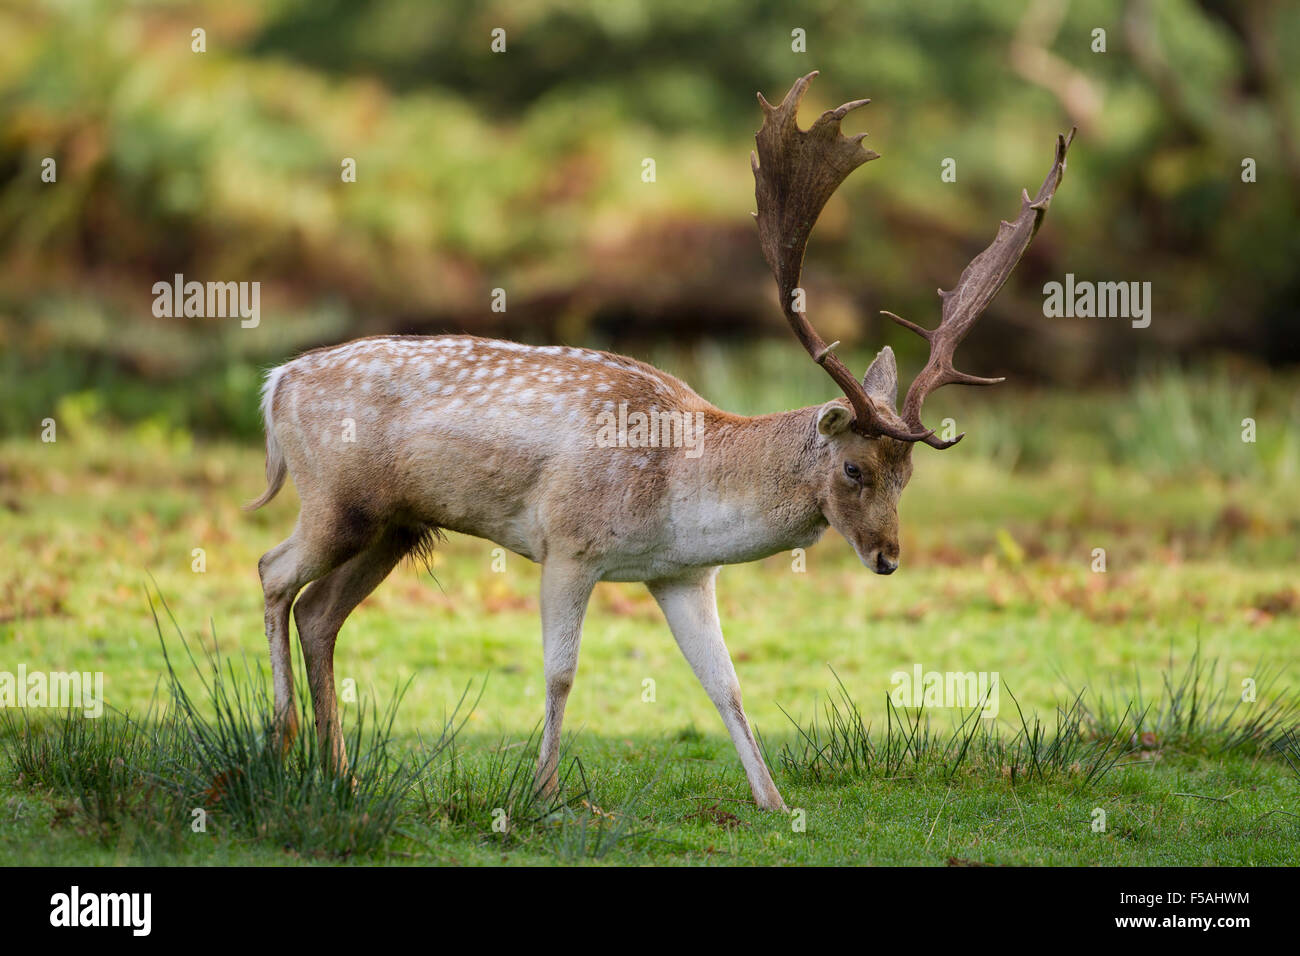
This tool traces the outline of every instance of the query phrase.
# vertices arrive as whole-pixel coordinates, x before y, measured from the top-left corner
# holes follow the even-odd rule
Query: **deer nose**
[[[876,551],[874,570],[877,574],[885,575],[892,574],[898,567],[898,559],[889,557],[882,551]]]

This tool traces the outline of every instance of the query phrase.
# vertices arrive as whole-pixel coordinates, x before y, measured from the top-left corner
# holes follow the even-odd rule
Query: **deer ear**
[[[833,400],[822,406],[818,413],[816,426],[819,433],[824,436],[830,437],[840,433],[847,429],[853,420],[853,414],[849,407],[839,400]]]
[[[864,377],[863,385],[866,392],[873,398],[884,402],[892,409],[896,411],[897,390],[897,368],[894,354],[888,345],[879,351]]]

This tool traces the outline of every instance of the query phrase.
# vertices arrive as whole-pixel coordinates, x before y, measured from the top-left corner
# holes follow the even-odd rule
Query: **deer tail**
[[[245,511],[253,511],[265,505],[275,497],[283,486],[287,472],[287,466],[275,432],[273,417],[273,403],[276,388],[283,372],[283,367],[277,367],[268,373],[262,389],[261,405],[266,441],[266,474],[268,486],[260,497],[244,506]]]

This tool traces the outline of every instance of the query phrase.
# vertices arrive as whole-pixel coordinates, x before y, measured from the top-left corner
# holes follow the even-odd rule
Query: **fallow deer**
[[[715,580],[720,567],[809,546],[833,526],[876,574],[894,573],[899,557],[897,502],[912,472],[911,450],[917,441],[942,449],[961,439],[942,440],[922,424],[921,405],[931,390],[950,383],[986,385],[998,382],[954,370],[953,352],[1009,275],[1036,232],[1062,176],[1069,139],[1058,137],[1053,165],[1034,199],[1022,192],[1021,209],[942,297],[941,322],[933,331],[890,315],[929,341],[930,357],[897,411],[897,371],[891,348],[881,349],[860,383],[808,322],[798,286],[806,242],[824,204],[850,171],[878,155],[839,131],[843,116],[868,102],[860,99],[826,112],[805,132],[795,122],[800,101],[815,72],[798,80],[777,107],[758,97],[764,116],[753,157],[759,241],[777,282],[785,316],[801,344],[845,394],[820,406],[747,418],[717,409],[676,378],[632,358],[579,348],[537,347],[467,336],[380,336],[309,352],[269,372],[263,392],[268,488],[249,508],[266,505],[292,475],[302,502],[296,528],[260,560],[278,732],[287,740],[297,733],[288,626],[293,607],[323,751],[338,769],[346,766],[333,679],[334,642],[346,617],[406,555],[429,548],[444,529],[484,538],[541,565],[540,603],[546,701],[537,772],[538,788],[555,789],[563,713],[575,675],[585,609],[598,581],[645,582],[734,742],[759,807],[785,808],[749,726],[716,609]],[[608,447],[597,438],[599,417],[621,406],[702,426],[702,446],[689,456],[679,447]]]

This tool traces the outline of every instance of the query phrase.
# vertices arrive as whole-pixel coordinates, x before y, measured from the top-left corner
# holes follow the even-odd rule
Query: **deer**
[[[545,701],[535,780],[536,793],[555,794],[564,712],[577,672],[585,612],[597,582],[639,582],[647,587],[733,742],[757,807],[786,809],[744,711],[740,685],[720,624],[714,589],[720,568],[812,546],[830,526],[846,539],[868,570],[888,576],[900,566],[898,501],[911,475],[914,444],[946,450],[964,437],[942,439],[921,420],[924,398],[944,384],[991,385],[1004,380],[957,372],[952,355],[1009,276],[1036,233],[1061,179],[1072,135],[1057,137],[1053,165],[1035,197],[1022,190],[1020,209],[941,297],[941,322],[932,330],[887,312],[886,316],[927,340],[930,356],[897,408],[897,364],[891,347],[880,350],[860,381],[813,328],[799,284],[806,245],[823,206],[851,171],[880,155],[840,131],[843,118],[870,100],[854,100],[824,113],[805,131],[795,117],[814,72],[798,79],[777,107],[758,94],[763,120],[752,157],[760,248],[775,278],[785,319],[802,347],[843,393],[817,406],[749,417],[717,409],[682,381],[634,358],[572,346],[533,346],[466,335],[374,336],[307,352],[268,372],[262,390],[267,488],[247,509],[267,505],[291,475],[301,502],[294,532],[259,559],[274,694],[273,731],[286,747],[298,732],[288,619],[293,612],[323,758],[338,772],[348,768],[334,684],[334,649],[343,622],[406,556],[427,556],[447,531],[486,539],[540,566],[540,615]],[[635,445],[598,442],[596,420],[618,408],[696,422],[701,440],[690,455],[670,441]]]

